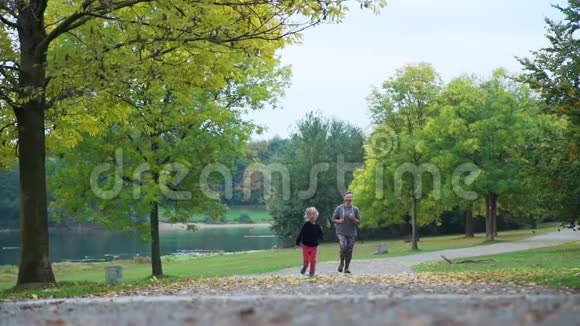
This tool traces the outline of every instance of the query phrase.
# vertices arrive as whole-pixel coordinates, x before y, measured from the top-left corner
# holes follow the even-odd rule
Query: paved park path
[[[553,232],[516,241],[500,243],[456,249],[428,252],[407,256],[378,259],[373,259],[357,260],[353,257],[350,270],[355,274],[378,275],[408,273],[412,273],[412,266],[422,262],[442,260],[442,255],[449,259],[491,255],[524,250],[537,248],[555,245],[570,241],[580,241],[580,231],[575,232],[569,229],[565,229],[559,232]],[[332,262],[325,262],[317,264],[317,274],[328,274],[337,273],[338,261]],[[297,268],[292,268],[269,274],[270,275],[287,275],[296,274]],[[338,243],[337,245],[337,256],[338,254]]]
[[[58,299],[0,303],[0,326],[9,325],[309,325],[326,326],[361,325],[580,325],[580,293],[576,290],[547,288],[535,285],[499,284],[483,282],[465,283],[431,274],[410,273],[412,264],[439,259],[441,255],[454,258],[503,253],[559,244],[563,242],[580,240],[580,232],[565,230],[514,242],[419,254],[405,257],[352,261],[353,275],[338,275],[335,263],[322,263],[320,276],[312,279],[298,276],[296,268],[266,275],[190,280],[171,286],[159,286],[120,293],[111,293],[109,297]]]

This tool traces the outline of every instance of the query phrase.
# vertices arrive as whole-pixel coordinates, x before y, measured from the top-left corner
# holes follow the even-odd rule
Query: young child
[[[301,274],[305,273],[309,265],[310,267],[310,275],[312,278],[315,274],[315,269],[317,253],[317,248],[319,244],[319,240],[323,240],[323,234],[321,226],[316,223],[317,218],[319,213],[315,207],[310,207],[306,209],[305,216],[307,220],[303,226],[296,240],[296,245],[303,247],[303,266],[300,272]]]

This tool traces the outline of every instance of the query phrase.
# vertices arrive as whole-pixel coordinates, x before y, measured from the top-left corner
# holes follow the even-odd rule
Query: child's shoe
[[[303,266],[300,271],[300,274],[304,275],[307,268],[306,266]]]
[[[309,276],[311,277],[315,277],[315,273],[310,273]]]

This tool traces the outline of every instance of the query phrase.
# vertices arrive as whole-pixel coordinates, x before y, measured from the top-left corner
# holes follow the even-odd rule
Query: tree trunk
[[[494,236],[492,230],[493,230],[492,219],[493,221],[492,214],[492,195],[494,194],[489,193],[487,194],[486,195],[486,240],[488,241],[492,241],[494,240]]]
[[[158,203],[154,203],[150,213],[151,241],[152,239],[151,248],[152,276],[162,276],[162,265],[160,251],[159,221],[158,210]]]
[[[473,226],[473,214],[471,209],[469,209],[465,211],[465,237],[474,237]]]
[[[497,235],[496,217],[497,205],[497,201],[498,195],[494,193],[488,193],[486,196],[486,240],[493,241]]]
[[[20,256],[20,261],[17,284],[34,283],[55,283],[49,255],[49,243],[47,197],[45,157],[45,118],[46,102],[44,89],[46,85],[46,50],[37,47],[46,36],[43,19],[45,6],[41,2],[33,1],[27,2],[21,1],[18,19],[19,25],[18,32],[20,40],[19,87],[22,91],[19,97],[23,101],[21,107],[14,108],[18,130],[18,144],[20,189],[20,229],[21,233]]]
[[[162,265],[160,251],[159,221],[158,203],[159,202],[155,201],[152,203],[152,207],[150,216],[151,238],[151,252],[152,274],[154,276],[162,276]],[[151,148],[151,152],[156,153],[159,148],[158,139],[152,136]],[[153,179],[156,185],[159,187],[159,172],[153,172]]]
[[[494,239],[498,236],[497,231],[497,202],[498,196],[495,194],[493,194],[492,201],[492,228]]]
[[[21,234],[20,245],[20,263],[17,284],[34,283],[55,283],[55,278],[51,266],[49,254],[49,244],[48,221],[45,158],[44,112],[27,104],[17,114],[18,128],[19,154],[20,188],[20,230]]]
[[[418,249],[417,240],[417,220],[416,216],[417,212],[417,200],[414,195],[412,198],[411,224],[411,233],[412,250],[416,250]]]

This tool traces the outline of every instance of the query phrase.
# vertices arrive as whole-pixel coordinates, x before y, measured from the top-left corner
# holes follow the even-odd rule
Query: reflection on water
[[[98,230],[75,231],[59,229],[50,231],[50,254],[53,262],[64,261],[106,261],[150,255],[150,243],[142,241],[137,233],[131,234]],[[239,251],[270,249],[278,245],[278,238],[266,227],[255,227],[249,228],[215,228],[199,229],[194,232],[178,230],[161,233],[161,255],[178,254],[206,253],[218,251],[232,252]],[[18,264],[19,254],[20,236],[19,232],[1,232],[0,237],[0,265],[9,264]]]

